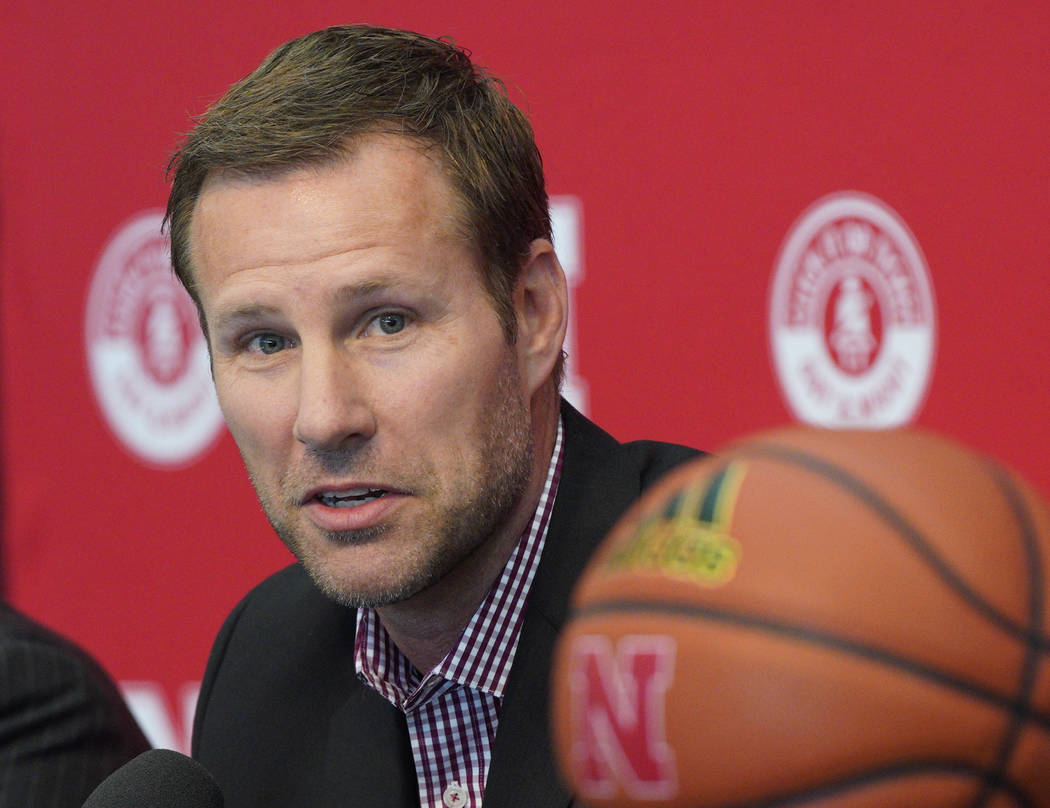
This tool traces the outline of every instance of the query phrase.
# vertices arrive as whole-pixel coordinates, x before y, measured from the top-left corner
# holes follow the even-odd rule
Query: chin
[[[404,575],[391,580],[377,580],[373,577],[367,580],[358,580],[360,573],[348,574],[324,564],[313,564],[304,559],[303,564],[314,583],[324,595],[339,604],[349,608],[376,608],[406,601],[428,588],[442,578],[444,573],[432,570],[412,575]]]

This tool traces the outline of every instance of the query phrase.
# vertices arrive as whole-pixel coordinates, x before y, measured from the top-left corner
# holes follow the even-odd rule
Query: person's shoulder
[[[4,728],[0,754],[0,781],[6,782],[7,790],[0,798],[0,805],[42,804],[50,795],[79,794],[79,801],[105,776],[121,764],[149,748],[149,744],[123,700],[113,679],[88,652],[72,641],[6,604],[0,604],[0,670],[4,686],[0,690],[0,721]],[[42,802],[19,800],[13,794],[32,795]],[[5,804],[3,797],[16,800]]]
[[[356,610],[335,603],[318,590],[302,567],[296,563],[268,577],[250,591],[230,613],[214,641],[203,679],[194,722],[193,748],[195,755],[207,753],[206,765],[225,758],[225,749],[237,740],[230,733],[244,724],[246,715],[264,721],[273,714],[274,703],[279,700],[286,715],[301,698],[310,698],[308,680],[318,683],[323,671],[353,671],[352,655],[356,625]]]
[[[300,563],[293,563],[275,572],[252,588],[241,602],[250,601],[257,604],[266,603],[276,600],[281,601],[288,598],[298,598],[316,591],[308,575]]]
[[[705,452],[691,447],[666,442],[646,440],[638,440],[622,444],[622,451],[633,460],[640,470],[643,484],[648,485],[673,468],[683,463],[706,456]]]
[[[72,641],[6,604],[0,606],[0,655],[5,673],[5,694],[10,696],[21,684],[39,691],[41,687],[50,682],[56,690],[66,690],[75,683],[78,688],[101,691],[108,697],[112,688],[109,676],[88,652]]]
[[[22,642],[60,645],[64,647],[74,647],[71,642],[7,603],[0,603],[0,645],[12,642],[20,643]]]
[[[235,623],[243,628],[246,624],[260,631],[281,631],[290,626],[308,625],[322,614],[346,610],[324,596],[316,586],[300,563],[293,563],[269,576],[250,590],[235,607],[226,621],[226,629],[232,629]]]
[[[575,453],[584,453],[603,464],[613,463],[636,470],[644,488],[671,469],[687,461],[705,456],[705,452],[692,447],[666,442],[650,440],[639,440],[623,443],[619,442],[603,429],[592,422],[567,403],[563,403],[562,416],[567,442]]]
[[[261,645],[267,648],[300,646],[306,636],[316,638],[326,634],[342,637],[356,624],[356,611],[334,602],[320,591],[300,563],[295,563],[269,576],[247,593],[227,617],[213,647],[213,655],[224,653],[227,646],[241,646],[246,649]]]

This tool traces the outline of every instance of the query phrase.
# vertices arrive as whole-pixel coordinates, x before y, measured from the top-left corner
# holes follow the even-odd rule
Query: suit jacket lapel
[[[558,633],[565,620],[571,588],[591,555],[625,508],[640,492],[638,470],[616,459],[620,444],[567,405],[563,407],[565,450],[561,479],[541,560],[530,595],[525,619],[503,703],[503,708],[487,779],[485,808],[560,808],[573,802],[554,765],[548,723],[548,688],[551,656]]]
[[[337,808],[419,808],[419,795],[415,770],[405,718],[400,711],[354,677],[347,699],[330,719],[325,755],[323,796],[330,802],[317,803]],[[349,674],[353,677],[352,659]]]

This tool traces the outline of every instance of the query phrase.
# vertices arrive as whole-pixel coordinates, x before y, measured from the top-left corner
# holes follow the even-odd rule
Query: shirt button
[[[453,781],[445,789],[442,797],[444,805],[448,808],[465,808],[469,803],[468,795],[466,789],[460,785],[457,781]]]

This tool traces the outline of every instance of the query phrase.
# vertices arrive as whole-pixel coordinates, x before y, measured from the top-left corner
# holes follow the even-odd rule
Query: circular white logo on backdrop
[[[783,243],[775,265],[770,302],[770,331],[775,370],[790,408],[800,421],[820,426],[842,428],[886,428],[904,425],[914,417],[922,403],[931,374],[935,341],[935,310],[928,269],[917,241],[901,218],[879,199],[857,192],[840,192],[817,200],[793,225]]]
[[[161,233],[162,211],[144,211],[125,223],[109,240],[96,267],[88,295],[85,336],[90,376],[97,399],[110,428],[128,450],[145,462],[165,466],[183,465],[207,448],[219,433],[223,422],[210,373],[207,351],[193,302],[176,279],[171,268],[169,239]]]

